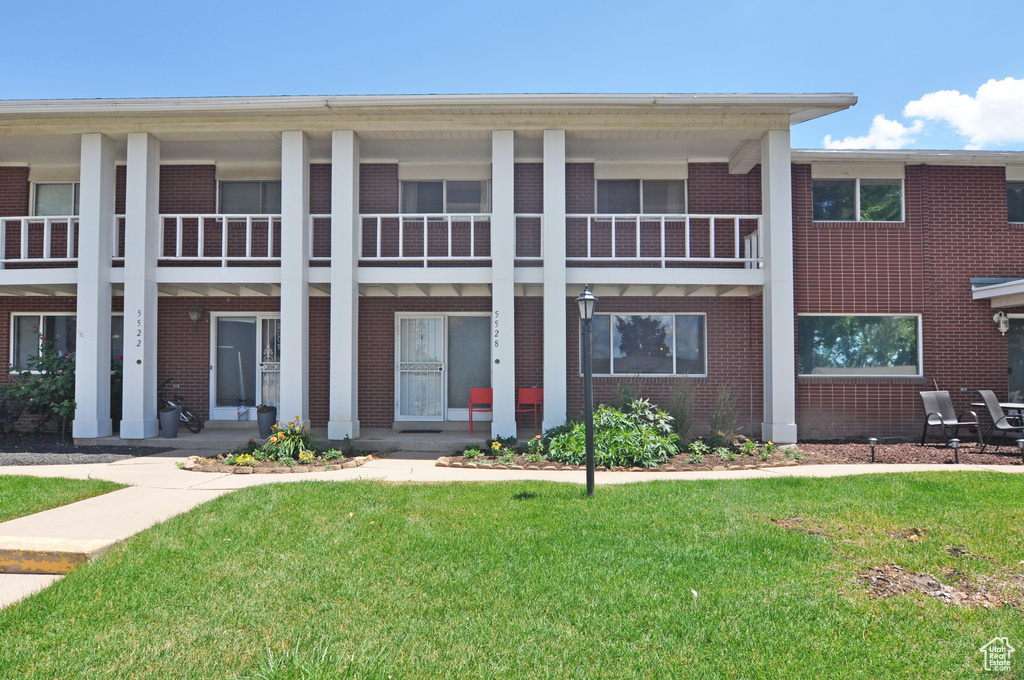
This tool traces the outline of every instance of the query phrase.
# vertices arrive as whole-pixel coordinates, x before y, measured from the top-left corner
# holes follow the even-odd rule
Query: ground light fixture
[[[589,291],[589,287],[586,283],[584,290],[577,299],[581,321],[581,337],[583,361],[584,393],[584,419],[585,431],[587,495],[593,497],[595,492],[595,469],[593,407],[592,380],[592,333],[591,324],[598,299]]]
[[[961,440],[954,438],[949,440],[949,445],[953,448],[955,460],[956,463],[959,463],[958,452],[959,445]]]
[[[874,463],[875,461],[875,449],[878,444],[878,439],[873,437],[867,439],[867,442],[871,450],[871,462]]]

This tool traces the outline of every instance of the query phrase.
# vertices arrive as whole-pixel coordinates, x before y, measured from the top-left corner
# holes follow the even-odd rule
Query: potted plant
[[[273,425],[277,422],[277,408],[266,404],[262,404],[257,407],[257,418],[260,438],[265,439],[271,437]]]
[[[164,438],[177,438],[181,412],[180,406],[165,406],[160,410],[159,415],[161,429]]]

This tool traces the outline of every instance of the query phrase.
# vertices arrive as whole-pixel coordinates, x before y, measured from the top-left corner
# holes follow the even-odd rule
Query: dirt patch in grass
[[[320,472],[354,468],[361,466],[374,459],[373,455],[339,458],[329,461],[317,461],[307,464],[288,465],[278,461],[258,461],[255,466],[232,465],[225,464],[220,457],[206,458],[193,456],[181,467],[188,470],[199,472],[231,474],[283,474]]]
[[[800,531],[807,534],[827,538],[836,538],[833,534],[824,531],[817,527],[805,524],[803,517],[790,517],[792,518],[775,519],[771,519],[772,523],[782,528]]]
[[[992,608],[1006,606],[1020,609],[1021,605],[1020,592],[1024,582],[1024,577],[1018,575],[1005,579],[991,578],[980,586],[974,586],[964,579],[963,574],[955,569],[948,572],[947,577],[957,579],[953,584],[945,584],[933,575],[911,572],[897,565],[888,564],[869,568],[868,572],[858,575],[861,583],[866,586],[871,597],[880,599],[892,597],[916,591],[950,605],[965,608]]]

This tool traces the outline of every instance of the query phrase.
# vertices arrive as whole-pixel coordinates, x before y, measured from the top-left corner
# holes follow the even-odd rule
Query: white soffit
[[[812,163],[812,178],[819,179],[844,179],[848,178],[875,179],[903,179],[905,174],[905,167],[903,163]]]
[[[79,181],[80,177],[80,171],[78,166],[62,165],[57,166],[49,165],[32,165],[29,171],[29,182],[72,182]]]
[[[688,166],[685,162],[679,163],[612,162],[597,161],[594,166],[594,173],[595,179],[639,179],[662,180],[686,180],[688,176]]]
[[[400,162],[398,170],[400,180],[485,180],[491,178],[491,167],[489,163],[479,164],[475,163],[459,164],[425,163],[408,163]]]

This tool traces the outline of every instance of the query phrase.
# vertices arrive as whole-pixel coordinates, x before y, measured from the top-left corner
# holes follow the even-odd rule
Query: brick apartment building
[[[77,358],[75,437],[157,435],[156,386],[166,378],[205,419],[235,420],[249,405],[275,403],[287,419],[297,414],[337,438],[391,425],[465,421],[470,387],[494,388],[493,434],[514,434],[517,389],[543,386],[545,428],[583,410],[575,298],[587,283],[600,299],[594,323],[595,396],[607,400],[623,382],[664,404],[686,379],[696,392],[695,422],[706,427],[717,392],[727,386],[743,432],[785,443],[808,438],[914,434],[922,422],[918,392],[938,384],[964,407],[985,387],[1004,397],[1024,399],[1024,152],[791,151],[789,126],[850,107],[853,95],[487,95],[0,101],[0,344],[15,366],[39,351],[38,330]],[[123,362],[124,392],[120,422],[112,422],[108,377],[115,362]],[[992,319],[1001,310],[1009,320],[1006,334]]]

